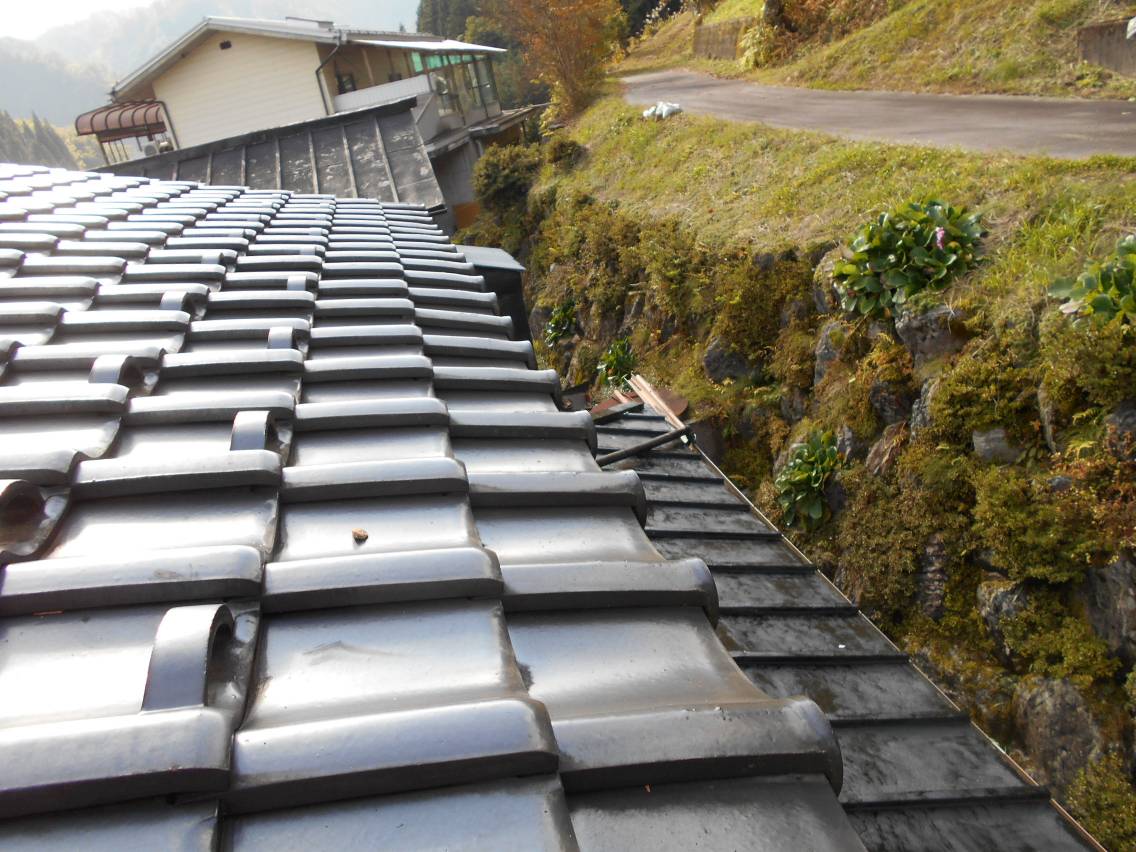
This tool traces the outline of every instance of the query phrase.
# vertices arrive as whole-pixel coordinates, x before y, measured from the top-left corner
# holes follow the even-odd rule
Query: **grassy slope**
[[[1136,81],[1076,62],[1076,30],[1085,23],[1136,14],[1136,5],[1129,0],[1013,0],[995,4],[984,0],[912,0],[878,22],[829,45],[806,44],[789,64],[749,72],[745,75],[762,82],[839,89],[857,88],[962,93],[985,92],[1063,96],[1136,97]],[[742,73],[735,65],[692,60],[688,43],[682,44],[676,35],[694,30],[692,17],[684,14],[685,21],[672,21],[635,47],[628,59],[627,70],[687,65],[733,76]],[[762,4],[745,0],[726,0],[706,20],[711,21],[750,14]]]
[[[1086,254],[1098,252],[1136,224],[1136,160],[1098,157],[1084,162],[974,154],[927,148],[834,140],[822,134],[778,130],[686,115],[663,122],[643,121],[616,96],[608,96],[577,121],[573,135],[590,148],[586,164],[566,178],[567,184],[653,215],[676,214],[708,241],[743,242],[759,247],[815,242],[844,236],[877,211],[921,194],[945,196],[956,202],[983,208],[995,226],[993,259],[973,282],[982,290],[1028,287],[1038,292],[1053,273],[1074,270]]]
[[[612,91],[574,123],[571,136],[588,146],[586,156],[574,169],[545,169],[537,194],[555,184],[560,200],[582,192],[611,203],[646,233],[665,233],[665,220],[678,218],[691,233],[698,249],[720,259],[846,239],[865,219],[916,196],[931,195],[982,210],[991,232],[987,242],[988,261],[943,294],[948,303],[965,305],[976,317],[982,340],[997,341],[990,330],[1002,317],[1046,314],[1045,289],[1054,276],[1078,271],[1085,258],[1105,254],[1120,235],[1136,230],[1136,159],[1104,158],[1074,162],[834,140],[819,134],[783,131],[684,114],[663,122],[645,122]],[[974,607],[975,586],[982,578],[962,568],[950,583],[949,617],[937,625],[908,612],[892,635],[915,653],[924,653],[951,692],[1012,749],[1015,737],[1006,716],[1013,680],[995,659]],[[730,434],[741,428],[771,389],[708,381],[701,367],[702,350],[711,327],[717,329],[715,303],[725,294],[717,292],[701,295],[704,317],[695,331],[658,344],[651,328],[637,328],[631,333],[643,374],[690,397],[698,415],[718,416]],[[1133,820],[1110,834],[1101,815],[1136,807],[1136,795],[1118,770],[1109,776],[1085,776],[1076,810],[1096,832],[1116,843],[1136,838]],[[861,526],[854,520],[801,541],[806,550],[823,559],[829,547],[858,547],[869,563],[910,531],[886,528],[885,517]],[[534,302],[551,306],[563,300],[564,273],[586,291],[597,272],[586,250],[568,271],[531,266]],[[726,470],[768,506],[770,457],[745,444],[727,454]],[[1088,694],[1115,740],[1122,739],[1124,700],[1115,681],[1071,666],[1070,674],[1094,685]],[[1068,645],[1056,653],[1070,661],[1083,652],[1099,662],[1099,644],[1077,618],[1054,622],[1070,628]],[[968,445],[937,448],[947,464],[970,470]],[[833,427],[848,412],[825,403],[812,416],[817,424]],[[965,542],[970,509],[965,507],[952,520]],[[778,440],[799,440],[808,417]],[[1115,806],[1094,792],[1107,786],[1118,797]],[[806,368],[810,377],[813,337],[806,337]],[[855,396],[854,377],[834,399]],[[562,225],[571,231],[588,226],[570,216]],[[611,341],[602,336],[587,343],[597,352]],[[862,536],[859,545],[838,541],[845,534]],[[937,506],[936,485],[922,495]],[[921,542],[906,542],[910,554]]]

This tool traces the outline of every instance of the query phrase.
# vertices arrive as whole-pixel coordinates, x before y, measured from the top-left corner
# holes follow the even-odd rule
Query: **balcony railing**
[[[334,97],[334,107],[336,112],[340,112],[397,101],[408,97],[426,94],[432,90],[429,75],[417,75],[405,79],[348,92]]]

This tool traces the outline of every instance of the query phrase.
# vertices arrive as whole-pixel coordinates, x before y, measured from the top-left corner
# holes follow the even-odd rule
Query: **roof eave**
[[[334,44],[339,38],[340,30],[318,31],[299,33],[233,23],[229,20],[206,16],[196,26],[144,64],[114,84],[110,92],[113,99],[144,83],[167,67],[175,57],[209,32],[233,32],[270,37]]]

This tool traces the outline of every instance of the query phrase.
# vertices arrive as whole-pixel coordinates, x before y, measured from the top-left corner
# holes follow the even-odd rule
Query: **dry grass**
[[[745,72],[734,63],[698,61],[689,54],[694,23],[691,14],[681,15],[635,46],[618,71],[634,71],[686,65],[726,76],[745,76],[762,82],[836,89],[869,89],[961,93],[993,93],[1116,98],[1136,97],[1136,81],[1077,61],[1076,31],[1086,23],[1136,15],[1136,4],[1129,0],[1011,0],[997,4],[982,0],[910,0],[877,22],[832,43],[804,42],[786,64]],[[708,21],[755,14],[762,4],[756,0],[727,0],[710,14]]]

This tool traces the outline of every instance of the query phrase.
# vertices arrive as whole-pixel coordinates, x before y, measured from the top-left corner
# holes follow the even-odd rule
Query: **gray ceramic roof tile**
[[[0,311],[21,342],[6,344],[0,398],[16,478],[0,494],[6,571],[0,606],[11,640],[0,649],[1,761],[21,764],[0,793],[0,846],[122,847],[124,839],[157,847],[254,849],[282,845],[501,848],[689,848],[697,835],[712,848],[860,848],[837,802],[842,762],[819,706],[771,697],[752,686],[714,634],[718,605],[710,558],[665,559],[674,544],[715,547],[749,535],[770,566],[789,561],[771,534],[735,512],[727,521],[674,506],[648,509],[656,474],[602,473],[592,456],[604,442],[587,415],[558,411],[559,377],[537,368],[532,347],[500,313],[496,295],[421,209],[357,200],[14,169],[8,173],[77,189],[14,211],[4,235],[48,234],[12,248],[26,255],[0,282]],[[722,622],[746,635],[738,619],[769,617],[751,609],[727,613]],[[60,743],[82,757],[60,761]],[[739,600],[758,587],[738,583]]]

